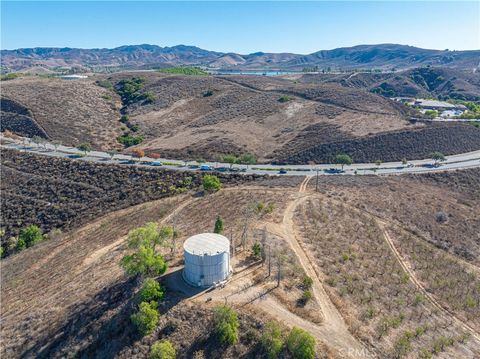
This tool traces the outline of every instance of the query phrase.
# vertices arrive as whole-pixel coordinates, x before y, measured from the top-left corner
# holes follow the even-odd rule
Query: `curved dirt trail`
[[[296,235],[293,219],[295,211],[298,206],[309,198],[305,193],[309,182],[312,176],[307,176],[300,186],[297,198],[288,205],[284,213],[283,222],[280,226],[276,224],[268,224],[267,229],[271,232],[283,237],[289,245],[297,257],[306,274],[312,278],[313,282],[312,289],[314,296],[321,308],[323,319],[322,325],[316,325],[294,315],[284,308],[278,305],[273,305],[270,300],[268,304],[263,306],[270,313],[275,307],[275,312],[290,323],[301,322],[301,326],[306,328],[322,340],[331,345],[341,353],[345,354],[352,353],[353,357],[358,356],[363,354],[366,358],[370,354],[366,348],[350,333],[346,324],[343,318],[328,297],[309,257],[300,245]]]
[[[452,318],[459,326],[463,328],[471,334],[476,340],[480,342],[480,334],[476,330],[466,323],[455,316],[455,314],[441,305],[423,286],[417,278],[414,272],[411,268],[410,263],[401,256],[394,244],[390,236],[384,226],[386,223],[377,219],[377,222],[380,226],[382,230],[383,236],[385,240],[388,245],[405,272],[408,274],[411,281],[417,288],[427,299],[432,305],[442,312],[447,316]]]

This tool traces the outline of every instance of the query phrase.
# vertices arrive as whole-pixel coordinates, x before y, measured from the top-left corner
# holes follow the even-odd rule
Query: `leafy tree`
[[[252,249],[254,257],[259,258],[261,257],[262,251],[262,247],[259,241],[257,241],[253,244]]]
[[[315,359],[315,347],[316,343],[315,339],[312,335],[300,328],[294,327],[290,332],[287,338],[286,343],[288,349],[292,355],[296,359]]]
[[[157,303],[154,301],[150,302],[141,302],[137,313],[131,315],[131,319],[134,324],[142,335],[147,335],[152,333],[158,324],[159,320],[159,313],[157,309]]]
[[[19,239],[19,241],[22,240],[26,247],[30,247],[41,241],[43,238],[43,233],[41,229],[37,226],[36,225],[32,225],[27,227],[20,230]]]
[[[164,288],[161,287],[160,283],[156,280],[152,278],[147,278],[143,283],[142,287],[139,294],[140,299],[142,302],[159,301],[164,299],[165,293]]]
[[[166,262],[164,258],[161,254],[156,254],[153,248],[141,246],[138,250],[132,254],[126,256],[122,259],[121,264],[127,274],[132,276],[139,275],[154,275],[158,276],[164,274],[168,267]]]
[[[126,147],[129,147],[140,144],[144,140],[143,136],[139,135],[137,136],[133,136],[127,133],[124,133],[124,134],[118,137],[117,136],[117,141],[122,144]]]
[[[163,256],[155,250],[157,245],[164,246],[169,246],[174,234],[173,228],[169,226],[164,226],[159,229],[157,223],[148,223],[143,227],[138,228],[129,232],[128,241],[129,248],[135,249],[135,252],[122,258],[121,264],[128,275],[163,275],[167,269],[167,263]]]
[[[402,164],[402,165],[406,165],[408,162],[406,158],[404,158],[401,160]]]
[[[2,258],[4,253],[4,249],[3,246],[0,246],[0,258]]]
[[[208,192],[215,192],[221,189],[221,184],[220,180],[217,176],[213,175],[204,175],[203,178],[202,182],[204,190]]]
[[[380,160],[376,160],[375,163],[375,165],[380,166],[382,163],[382,161]]]
[[[119,121],[122,123],[127,124],[129,121],[129,116],[127,115],[122,115]]]
[[[145,156],[145,154],[144,150],[140,149],[135,149],[133,150],[132,151],[132,156],[135,158],[139,159]]]
[[[231,308],[227,306],[220,306],[215,309],[214,316],[214,322],[215,332],[217,335],[221,344],[224,345],[232,345],[238,342],[239,336],[238,329],[240,325],[239,322],[237,313]]]
[[[248,153],[244,154],[238,159],[239,164],[240,163],[249,165],[251,164],[255,164],[257,160],[255,156],[255,155]]]
[[[265,328],[260,340],[262,346],[264,350],[267,354],[268,358],[273,359],[278,357],[282,349],[283,345],[282,331],[279,324],[275,321],[271,321],[266,324]]]
[[[222,162],[229,163],[231,168],[233,164],[237,163],[238,160],[236,156],[230,154],[228,155],[223,156],[222,161]]]
[[[353,162],[352,158],[349,155],[345,154],[338,154],[335,158],[336,163],[341,165],[343,171],[344,165],[351,165]]]
[[[443,153],[439,152],[434,152],[431,154],[431,158],[435,161],[435,164],[438,164],[440,162],[446,161],[446,158]]]
[[[88,152],[92,151],[92,146],[88,143],[82,143],[76,148],[79,150],[83,152],[86,156]]]
[[[158,341],[154,343],[151,350],[149,355],[149,359],[175,359],[176,357],[176,351],[174,347],[171,342],[167,340],[162,340],[164,341]]]
[[[223,219],[219,216],[217,216],[214,227],[214,233],[221,234],[223,233],[224,229],[224,223]]]
[[[288,96],[284,95],[285,96],[281,96],[278,100],[279,102],[284,103],[285,103],[291,100],[292,99]]]

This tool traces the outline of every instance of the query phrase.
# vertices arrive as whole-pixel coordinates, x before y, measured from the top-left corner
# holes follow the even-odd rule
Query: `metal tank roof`
[[[225,252],[229,253],[230,249],[230,243],[228,239],[224,236],[219,234],[213,233],[201,233],[188,238],[184,243],[184,250],[192,254],[199,255],[213,255]]]

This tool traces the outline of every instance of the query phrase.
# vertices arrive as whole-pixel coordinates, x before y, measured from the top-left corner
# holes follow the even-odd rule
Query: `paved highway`
[[[341,166],[329,164],[309,165],[273,165],[269,164],[245,165],[233,165],[217,162],[198,163],[194,161],[184,161],[168,159],[160,159],[156,160],[146,157],[139,159],[133,159],[130,155],[116,154],[112,157],[109,153],[97,151],[90,151],[85,157],[83,152],[76,148],[61,145],[55,146],[50,143],[37,144],[26,138],[19,137],[14,139],[0,135],[1,147],[61,158],[75,158],[79,160],[122,165],[153,167],[153,162],[162,162],[162,168],[178,170],[199,170],[199,165],[208,166],[212,169],[225,168],[231,168],[239,173],[277,175],[281,170],[284,175],[297,175],[301,176],[318,174],[323,175],[362,175],[385,174],[421,173],[480,167],[480,150],[446,157],[446,161],[442,162],[440,166],[435,166],[433,160],[429,159],[409,161],[406,166],[399,162],[388,162],[377,165],[373,163],[358,163],[347,166],[341,172]]]

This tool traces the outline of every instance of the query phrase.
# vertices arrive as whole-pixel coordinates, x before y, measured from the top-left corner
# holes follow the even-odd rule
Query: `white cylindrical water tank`
[[[230,274],[230,241],[223,235],[212,233],[201,233],[188,238],[184,244],[184,253],[185,265],[183,273],[184,279],[191,285],[199,287],[209,287],[218,284],[227,280]]]

